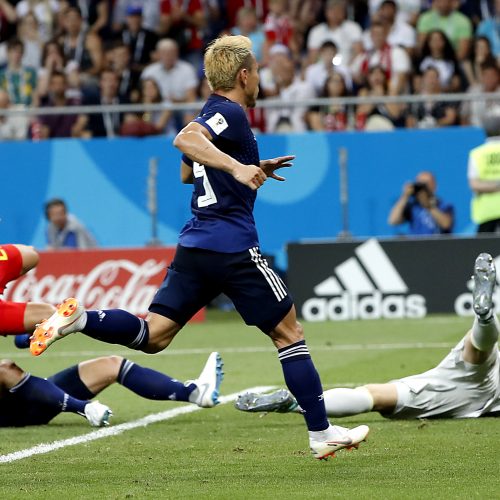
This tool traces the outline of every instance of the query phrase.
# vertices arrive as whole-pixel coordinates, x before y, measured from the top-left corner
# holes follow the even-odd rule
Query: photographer
[[[397,225],[409,222],[409,235],[426,235],[451,233],[454,221],[454,210],[452,205],[444,202],[436,197],[436,181],[434,175],[430,172],[425,171],[419,173],[413,183],[405,183],[401,196],[392,208],[388,220],[389,225]]]

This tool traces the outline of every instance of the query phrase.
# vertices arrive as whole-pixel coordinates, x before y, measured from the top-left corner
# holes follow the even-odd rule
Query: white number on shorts
[[[198,178],[203,177],[203,186],[205,190],[205,194],[198,197],[197,202],[199,207],[205,207],[217,203],[217,198],[212,187],[210,183],[204,166],[196,162],[193,162],[193,171],[194,177]]]

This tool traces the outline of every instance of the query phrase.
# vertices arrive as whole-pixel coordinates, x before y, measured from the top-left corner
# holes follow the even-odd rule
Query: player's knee
[[[115,355],[111,355],[104,358],[102,358],[103,365],[103,369],[106,373],[107,378],[111,379],[115,382],[118,377],[122,363],[124,358],[120,356]]]
[[[0,385],[10,382],[17,377],[21,378],[24,373],[23,370],[19,367],[12,360],[6,359],[2,359],[4,360],[0,360]]]

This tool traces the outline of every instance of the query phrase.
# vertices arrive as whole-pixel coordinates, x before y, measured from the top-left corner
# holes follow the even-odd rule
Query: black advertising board
[[[496,283],[500,283],[500,237],[483,236],[468,238],[457,238],[386,240],[371,239],[355,241],[318,243],[293,243],[288,245],[288,284],[293,295],[299,316],[309,321],[388,318],[421,317],[434,313],[453,313],[463,316],[471,315],[471,278],[475,257],[482,252],[488,252],[494,257],[498,271]],[[500,287],[496,287],[494,299],[496,310],[500,312]]]

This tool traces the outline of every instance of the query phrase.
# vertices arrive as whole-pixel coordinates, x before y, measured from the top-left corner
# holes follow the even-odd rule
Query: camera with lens
[[[415,196],[418,192],[423,191],[427,192],[427,194],[430,194],[428,187],[425,183],[420,182],[417,182],[413,183],[413,193]]]

